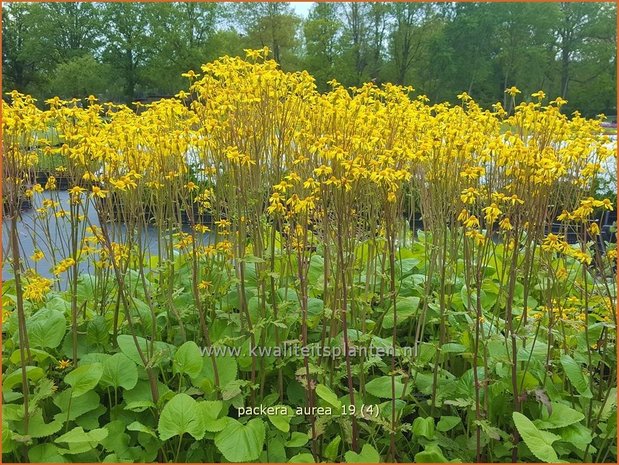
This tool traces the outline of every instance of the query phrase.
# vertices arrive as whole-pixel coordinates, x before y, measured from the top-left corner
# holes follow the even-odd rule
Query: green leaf
[[[62,411],[55,416],[56,419],[60,419],[62,421],[73,420],[82,415],[97,409],[101,405],[99,395],[94,391],[89,391],[85,394],[77,398],[71,398],[71,390],[65,390],[57,395],[53,400],[54,404]]]
[[[192,341],[188,341],[179,347],[174,356],[173,365],[174,372],[188,375],[193,378],[197,376],[202,372],[203,360],[201,352],[196,343]]]
[[[103,365],[103,373],[100,381],[103,387],[107,387],[110,386],[116,388],[121,387],[127,390],[133,389],[136,385],[138,380],[138,370],[136,364],[125,355],[121,353],[117,353],[106,359]]]
[[[279,432],[272,430],[268,432],[268,438],[266,442],[266,452],[267,456],[265,462],[270,463],[285,463],[287,459],[286,451],[284,445],[284,440]]]
[[[279,430],[286,433],[290,431],[290,422],[294,414],[292,410],[289,406],[279,405],[275,406],[277,413],[285,408],[287,412],[285,415],[280,413],[272,415],[268,415],[269,421]]]
[[[579,423],[560,429],[559,433],[562,441],[567,442],[583,452],[588,447],[591,452],[595,453],[594,447],[590,445],[593,438],[591,430],[585,426]]]
[[[418,437],[424,437],[428,439],[433,439],[435,435],[435,428],[434,419],[431,417],[421,418],[423,417],[418,417],[414,419],[412,426],[412,432],[413,436]]]
[[[63,421],[59,419],[56,419],[49,423],[45,423],[42,410],[38,410],[30,416],[28,428],[28,435],[34,438],[41,438],[50,436],[58,432],[63,427]]]
[[[323,384],[318,384],[316,387],[316,394],[325,401],[329,404],[337,409],[341,409],[341,402],[338,398],[336,394],[327,386]]]
[[[199,401],[198,405],[206,431],[211,432],[218,432],[224,429],[227,424],[229,418],[227,417],[219,418],[222,411],[223,405],[223,401]]]
[[[416,315],[420,301],[420,297],[413,296],[411,297],[401,297],[397,299],[396,304],[397,323],[399,324],[403,323],[410,318]],[[383,327],[386,329],[390,329],[394,327],[393,307],[390,307],[384,315],[383,322]]]
[[[442,416],[436,426],[436,429],[441,432],[446,432],[451,430],[461,422],[461,418],[456,416]]]
[[[424,450],[414,455],[414,463],[447,463],[448,461],[444,456],[441,450],[438,446],[434,444],[430,444]]]
[[[262,420],[256,418],[251,420],[245,425],[234,419],[230,419],[224,429],[216,435],[214,441],[216,446],[226,459],[231,462],[247,462],[256,460],[260,455],[264,446],[265,434],[265,426]]]
[[[588,383],[582,371],[581,367],[570,355],[565,354],[561,356],[560,360],[564,370],[570,382],[579,393],[582,396],[586,398],[592,398],[593,396]]]
[[[99,443],[101,441],[107,437],[109,431],[104,428],[100,428],[87,432],[85,432],[82,427],[77,427],[55,439],[55,443],[79,444],[86,443],[92,448],[96,447]]]
[[[95,364],[82,365],[70,372],[65,378],[65,382],[72,387],[71,393],[72,397],[78,397],[94,389],[100,380],[103,373],[103,369],[102,365],[98,363],[93,363]]]
[[[28,458],[31,463],[64,463],[68,461],[60,454],[58,449],[55,445],[48,443],[44,444],[39,444],[35,446],[30,447],[28,451]]]
[[[15,447],[15,442],[13,439],[13,432],[10,430],[8,422],[3,418],[2,425],[2,453],[9,453],[13,451]]]
[[[191,379],[193,385],[207,393],[214,392],[215,388],[215,374],[213,364],[213,359],[209,356],[204,356],[201,372],[196,376]],[[232,357],[224,356],[222,357],[215,357],[215,364],[217,368],[217,373],[219,378],[220,386],[224,387],[237,378],[237,373],[238,369],[236,359]]]
[[[2,387],[4,391],[10,390],[17,385],[21,385],[22,379],[22,368],[18,368],[18,369],[3,377],[3,383]],[[42,368],[33,366],[25,366],[26,375],[27,379],[31,381],[35,382],[44,377],[45,373]]]
[[[374,379],[367,383],[365,387],[367,392],[377,397],[391,399],[392,397],[392,380],[391,376],[383,376]],[[401,381],[402,376],[395,376],[395,392],[396,398],[401,398],[405,390],[405,386]]]
[[[551,416],[543,415],[548,417],[536,420],[533,422],[539,429],[549,429],[562,428],[579,422],[586,418],[584,414],[573,409],[561,403],[555,402],[551,402],[552,412]]]
[[[59,346],[66,332],[66,322],[65,315],[60,311],[49,308],[43,308],[30,317],[26,323],[29,342],[33,347],[44,348],[55,348]]]
[[[158,431],[161,439],[166,440],[172,437],[179,435],[189,434],[197,440],[200,440],[204,435],[205,431],[205,427],[196,401],[187,394],[181,393],[175,395],[165,406],[161,414],[158,425]]]
[[[325,448],[324,453],[325,457],[331,461],[335,461],[338,455],[339,447],[341,443],[341,436],[337,435]]]
[[[31,358],[40,364],[46,360],[51,358],[54,361],[53,357],[49,353],[39,349],[31,348],[30,353]],[[10,362],[16,365],[21,365],[21,350],[15,350],[9,358]]]
[[[109,333],[107,325],[105,318],[101,315],[95,315],[88,323],[86,333],[86,340],[89,345],[94,345],[107,346],[109,339]]]
[[[108,431],[108,435],[101,443],[105,450],[115,453],[120,457],[124,457],[129,449],[129,444],[131,439],[129,435],[125,432],[126,428],[126,423],[120,420],[115,420],[105,425],[105,429]]]
[[[374,447],[369,444],[364,444],[360,453],[357,453],[353,451],[347,451],[345,454],[345,459],[346,463],[380,463],[380,456]]]
[[[315,463],[315,461],[311,453],[310,453],[304,452],[306,453],[301,453],[297,454],[291,458],[288,462],[289,463]]]
[[[286,443],[286,447],[290,448],[301,447],[305,445],[309,441],[309,437],[306,433],[298,432],[292,432],[290,439]]]
[[[443,345],[442,345],[440,351],[441,349],[441,353],[460,353],[465,352],[466,348],[464,345],[457,343],[447,343]]]
[[[151,428],[137,421],[133,422],[127,426],[127,430],[130,431],[135,431],[144,433],[149,435],[155,438],[158,438],[154,430]]]
[[[552,445],[556,441],[560,439],[560,437],[548,432],[539,430],[526,416],[518,412],[513,412],[513,420],[520,435],[529,449],[535,457],[544,462],[551,463],[556,463],[559,459]]]
[[[122,353],[126,355],[130,359],[138,365],[143,367],[144,364],[140,356],[132,335],[119,335],[117,338],[117,342],[118,346]],[[136,337],[138,345],[143,354],[146,354],[148,349],[148,341],[141,337]]]

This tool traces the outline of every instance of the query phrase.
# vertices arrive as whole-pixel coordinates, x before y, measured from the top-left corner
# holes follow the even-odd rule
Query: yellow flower
[[[469,217],[469,214],[467,210],[466,209],[462,209],[457,219],[457,220],[461,222],[465,222]]]
[[[34,262],[37,262],[41,260],[46,257],[45,256],[44,253],[40,250],[39,249],[35,249],[33,253],[30,257]]]
[[[194,227],[194,230],[199,233],[203,233],[202,234],[210,232],[210,228],[208,226],[200,224],[196,224]]]
[[[215,223],[219,228],[224,229],[230,227],[232,223],[228,220],[226,219],[223,219],[215,221]]]
[[[45,189],[48,190],[52,190],[56,189],[56,178],[53,176],[49,176],[47,181],[45,185]]]
[[[464,204],[472,204],[474,203],[476,198],[479,194],[479,192],[475,189],[471,187],[469,187],[461,192],[461,194],[460,198]]]
[[[479,221],[476,216],[472,215],[474,216],[469,216],[464,222],[464,226],[468,228],[479,228]]]
[[[181,76],[184,77],[191,79],[195,79],[200,76],[200,75],[196,73],[192,70],[190,70],[185,73],[182,73]]]
[[[73,363],[69,360],[65,359],[61,360],[60,360],[57,366],[57,369],[62,370],[69,368],[72,364]]]
[[[563,237],[553,233],[549,233],[542,243],[542,250],[548,251],[552,251],[565,252],[569,247],[567,243],[563,239]]]
[[[63,273],[65,272],[71,267],[75,265],[75,260],[72,258],[66,258],[62,260],[55,266],[54,266],[52,271],[54,275],[58,275]]]
[[[44,297],[50,290],[53,283],[51,279],[44,278],[40,276],[36,275],[28,278],[28,283],[24,287],[24,292],[23,296],[27,299],[33,301],[38,302],[42,301]]]
[[[505,93],[507,93],[513,97],[522,92],[516,87],[514,86],[511,87],[505,90]]]
[[[590,265],[592,261],[592,257],[586,252],[580,250],[576,250],[570,254],[572,255],[572,256],[583,264]]]
[[[75,186],[68,190],[68,191],[71,196],[71,197],[74,202],[79,200],[80,198],[82,193],[85,192],[85,189],[79,186]]]
[[[600,234],[600,229],[597,223],[593,222],[595,223],[591,223],[588,229],[589,233],[593,236],[596,236]]]
[[[506,231],[509,231],[513,229],[513,227],[508,217],[504,217],[499,224],[500,228]]]
[[[493,203],[489,206],[484,208],[483,210],[485,214],[485,218],[488,225],[492,225],[496,220],[502,213],[502,211],[501,211],[496,203]]]
[[[91,198],[96,197],[103,199],[104,198],[107,196],[107,191],[102,189],[98,186],[92,186],[92,189]]]

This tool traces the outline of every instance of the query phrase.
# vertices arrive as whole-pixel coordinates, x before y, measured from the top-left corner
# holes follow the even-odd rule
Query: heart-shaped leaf
[[[98,363],[93,363],[95,364],[82,365],[70,372],[65,378],[65,382],[72,387],[71,393],[72,397],[78,397],[94,389],[99,382],[103,373],[103,369],[102,365]]]
[[[365,444],[362,448],[361,452],[357,453],[353,451],[349,451],[345,453],[345,457],[346,463],[380,463],[380,456],[374,447],[369,444]]]
[[[173,367],[175,373],[186,374],[193,378],[197,376],[202,372],[203,360],[201,352],[196,343],[192,341],[188,341],[179,347],[174,356]]]
[[[197,406],[197,402],[187,394],[181,393],[175,395],[164,407],[159,420],[158,427],[158,431],[161,439],[166,440],[174,436],[188,434],[198,440],[204,436],[205,428],[200,412]]]
[[[121,387],[127,390],[133,389],[136,385],[138,380],[138,372],[136,364],[125,355],[121,353],[116,353],[104,361],[103,366],[103,373],[100,381],[101,381],[102,386],[106,387],[110,386],[116,388]]]
[[[262,420],[257,418],[250,420],[245,426],[236,420],[231,419],[223,430],[217,434],[214,441],[216,446],[226,459],[231,462],[248,462],[258,459],[263,449],[265,437],[265,426]]]
[[[371,394],[377,397],[390,399],[392,396],[392,380],[391,376],[384,376],[375,378],[366,384],[366,391]],[[401,398],[405,390],[405,386],[401,381],[401,376],[395,376],[395,392],[396,398]]]
[[[48,308],[43,308],[27,320],[27,330],[29,342],[33,347],[42,348],[55,348],[61,343],[66,331],[66,319],[64,314],[60,311]]]

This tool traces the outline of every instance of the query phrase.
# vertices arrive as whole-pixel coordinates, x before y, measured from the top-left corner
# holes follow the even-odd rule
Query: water
[[[70,205],[69,194],[65,191],[46,191],[40,194],[35,194],[32,208],[21,211],[21,217],[18,221],[18,235],[20,246],[20,255],[25,269],[32,268],[40,275],[49,278],[55,278],[52,272],[52,267],[62,259],[70,256],[71,232],[69,218],[56,218],[53,213],[49,213],[48,219],[41,219],[36,208],[41,208],[45,200],[51,200],[61,203],[56,211],[62,209],[69,212]],[[2,225],[3,257],[2,270],[3,280],[12,278],[13,274],[10,265],[7,261],[12,255],[10,248],[9,234],[10,230],[10,220],[3,218]],[[158,255],[159,229],[154,226],[149,226],[145,229],[142,241],[147,255]],[[80,223],[78,236],[80,243],[82,238],[88,235],[85,230],[88,226],[100,226],[99,218],[91,202],[86,202],[86,209],[85,214],[87,220]],[[107,226],[111,240],[122,243],[127,234],[125,224],[108,222]],[[93,274],[95,269],[94,260],[98,258],[96,255],[79,262],[79,272]],[[208,244],[213,242],[213,237],[210,233],[196,234],[202,244]],[[36,263],[31,257],[37,248],[45,254],[45,257]],[[59,276],[61,289],[66,285],[66,272]],[[190,232],[190,226],[183,226],[183,232]]]

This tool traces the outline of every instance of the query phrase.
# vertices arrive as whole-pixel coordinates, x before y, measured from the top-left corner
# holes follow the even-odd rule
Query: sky
[[[297,14],[303,18],[306,18],[313,2],[303,2],[291,1],[290,3]]]

